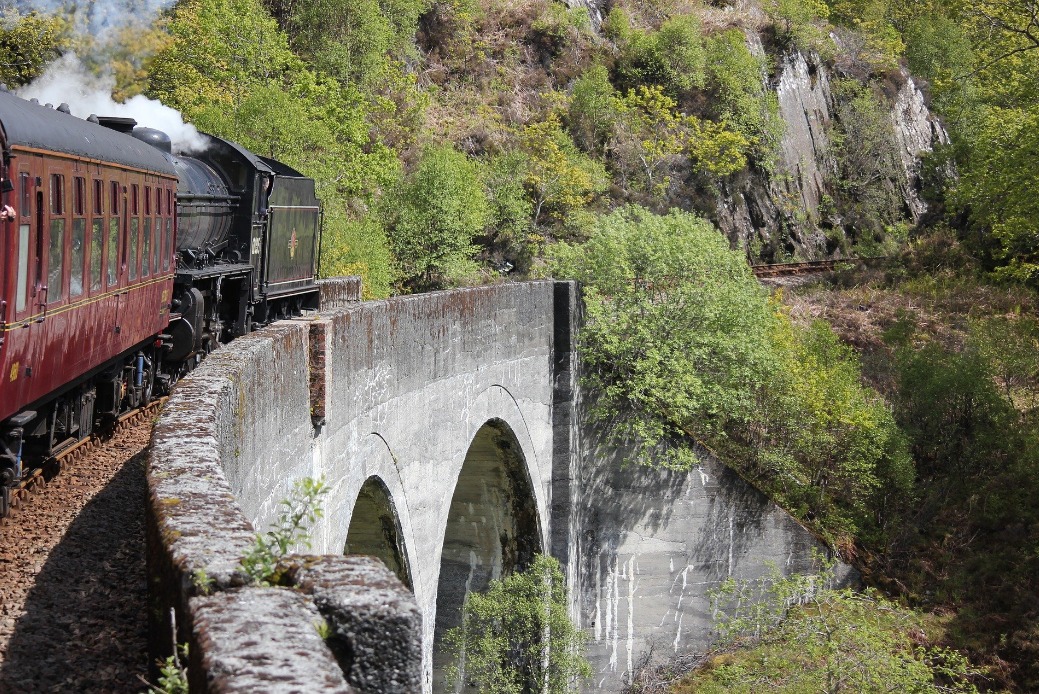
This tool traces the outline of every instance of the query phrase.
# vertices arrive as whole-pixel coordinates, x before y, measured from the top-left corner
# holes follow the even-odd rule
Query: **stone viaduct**
[[[190,643],[192,685],[200,691],[444,692],[440,636],[459,619],[464,596],[524,564],[537,552],[553,554],[565,568],[574,620],[589,634],[588,655],[596,674],[583,688],[618,692],[640,666],[704,649],[711,633],[707,590],[727,576],[757,577],[771,561],[786,571],[804,569],[814,538],[724,466],[713,462],[686,474],[627,468],[623,450],[611,449],[584,419],[574,340],[580,317],[578,289],[571,283],[547,281],[448,291],[376,302],[357,302],[358,284],[339,281],[325,285],[322,312],[313,317],[278,323],[216,352],[179,385],[156,426],[150,461],[150,562],[154,650],[168,653],[173,638]],[[278,583],[295,589],[245,586],[238,563],[302,477],[323,477],[329,486],[323,518],[312,531],[312,555],[295,555]]]

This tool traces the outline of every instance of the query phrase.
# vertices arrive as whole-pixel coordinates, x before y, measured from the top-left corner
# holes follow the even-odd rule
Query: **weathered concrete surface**
[[[314,561],[303,560],[293,575],[294,583],[311,596],[330,625],[336,642],[344,645],[341,658],[349,659],[348,680],[362,691],[389,694],[402,694],[421,691],[421,673],[417,665],[421,660],[421,615],[410,592],[376,559],[369,557],[352,557],[350,562],[325,557]]]
[[[322,552],[343,551],[354,503],[363,483],[374,475],[387,487],[397,510],[416,597],[423,615],[425,686],[431,687],[433,642],[439,575],[446,531],[457,480],[477,432],[490,421],[512,433],[524,464],[538,519],[538,546],[546,549],[552,473],[552,366],[555,282],[538,282],[442,292],[360,305],[327,315],[326,425],[312,445],[268,471],[271,483],[308,474],[323,473],[332,485],[325,520],[316,533]],[[474,514],[474,535],[482,524],[493,524],[493,514]],[[262,509],[255,505],[257,522],[266,522]]]
[[[421,688],[430,691],[438,583],[449,517],[468,524],[490,553],[469,552],[468,571],[488,579],[501,574],[519,555],[548,549],[554,435],[552,414],[557,282],[539,282],[446,292],[352,305],[311,318],[282,322],[237,341],[209,359],[178,390],[159,428],[152,460],[155,564],[161,585],[156,591],[157,628],[161,631],[164,605],[176,605],[182,633],[197,620],[187,601],[198,594],[198,576],[210,578],[216,591],[232,589],[243,580],[236,572],[237,559],[248,548],[252,528],[266,528],[299,478],[324,476],[330,485],[324,520],[313,530],[314,550],[336,555],[344,551],[354,505],[364,481],[375,478],[388,490],[397,519],[421,620],[395,617],[372,606],[364,623],[378,624],[378,630],[401,634],[421,623]],[[336,613],[335,602],[311,568],[294,576],[325,612]],[[477,473],[459,485],[459,477],[480,431],[493,431]],[[349,671],[349,683],[385,691],[386,680]],[[365,653],[360,621],[341,632],[352,637],[350,653]],[[496,447],[508,447],[513,465],[502,472],[495,467]],[[399,639],[387,654],[407,652],[406,640]],[[205,479],[197,479],[194,460],[203,462]],[[354,657],[351,666],[366,668],[369,660]],[[407,681],[407,665],[393,681]],[[459,504],[452,504],[457,485],[462,491]],[[529,498],[515,500],[516,489]]]
[[[316,281],[320,291],[320,305],[322,310],[330,310],[347,306],[362,301],[362,279],[358,276],[349,276],[324,279]]]
[[[582,626],[590,636],[587,653],[595,674],[584,690],[623,691],[637,669],[658,664],[676,656],[705,652],[712,638],[712,617],[707,592],[729,576],[748,581],[768,574],[771,564],[785,574],[812,570],[811,550],[827,551],[806,529],[722,463],[709,459],[698,470],[682,473],[624,464],[625,450],[604,444],[601,432],[584,428],[586,465],[581,487],[579,610]],[[849,580],[847,568],[840,571],[841,580]]]

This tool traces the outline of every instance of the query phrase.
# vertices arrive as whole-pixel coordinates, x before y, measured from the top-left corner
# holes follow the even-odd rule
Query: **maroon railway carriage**
[[[128,135],[70,115],[66,108],[52,109],[0,91],[0,145],[2,149],[3,203],[12,206],[16,216],[0,223],[0,461],[0,517],[9,505],[9,486],[20,479],[23,449],[33,445],[45,457],[90,434],[96,415],[115,414],[147,398],[158,367],[153,343],[169,322],[170,302],[176,268],[175,252],[177,176],[171,163],[159,150]]]

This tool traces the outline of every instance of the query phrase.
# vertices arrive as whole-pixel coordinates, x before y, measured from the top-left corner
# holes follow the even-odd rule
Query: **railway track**
[[[832,259],[771,264],[751,265],[752,272],[758,279],[817,274],[832,271],[840,266],[863,265],[870,265],[887,260],[888,256]]]
[[[808,261],[784,263],[756,265],[751,266],[754,275],[759,278],[767,278],[813,274],[832,271],[836,265],[843,263],[857,262],[857,260],[840,259],[840,260],[829,259],[825,260]]]
[[[41,462],[24,474],[19,484],[11,490],[10,506],[5,516],[0,516],[0,525],[13,515],[17,510],[28,502],[32,494],[45,488],[48,482],[59,474],[72,467],[86,456],[97,450],[107,441],[120,432],[157,413],[168,398],[163,397],[152,401],[148,404],[125,413],[118,418],[111,430],[102,435],[94,434],[79,441],[73,442],[60,450],[53,456]]]

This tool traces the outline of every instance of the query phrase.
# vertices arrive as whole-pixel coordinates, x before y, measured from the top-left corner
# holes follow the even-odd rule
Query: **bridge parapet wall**
[[[290,564],[285,580],[289,589],[248,586],[237,564],[252,545],[255,529],[238,500],[243,494],[287,496],[291,481],[266,491],[264,471],[280,456],[293,455],[313,436],[308,409],[309,324],[294,321],[280,323],[241,339],[209,357],[201,367],[179,385],[156,426],[149,461],[149,571],[152,599],[150,615],[153,654],[172,653],[171,609],[176,616],[176,641],[189,644],[191,691],[255,691],[414,692],[420,688],[420,616],[411,593],[379,562],[367,557],[298,557]]]

